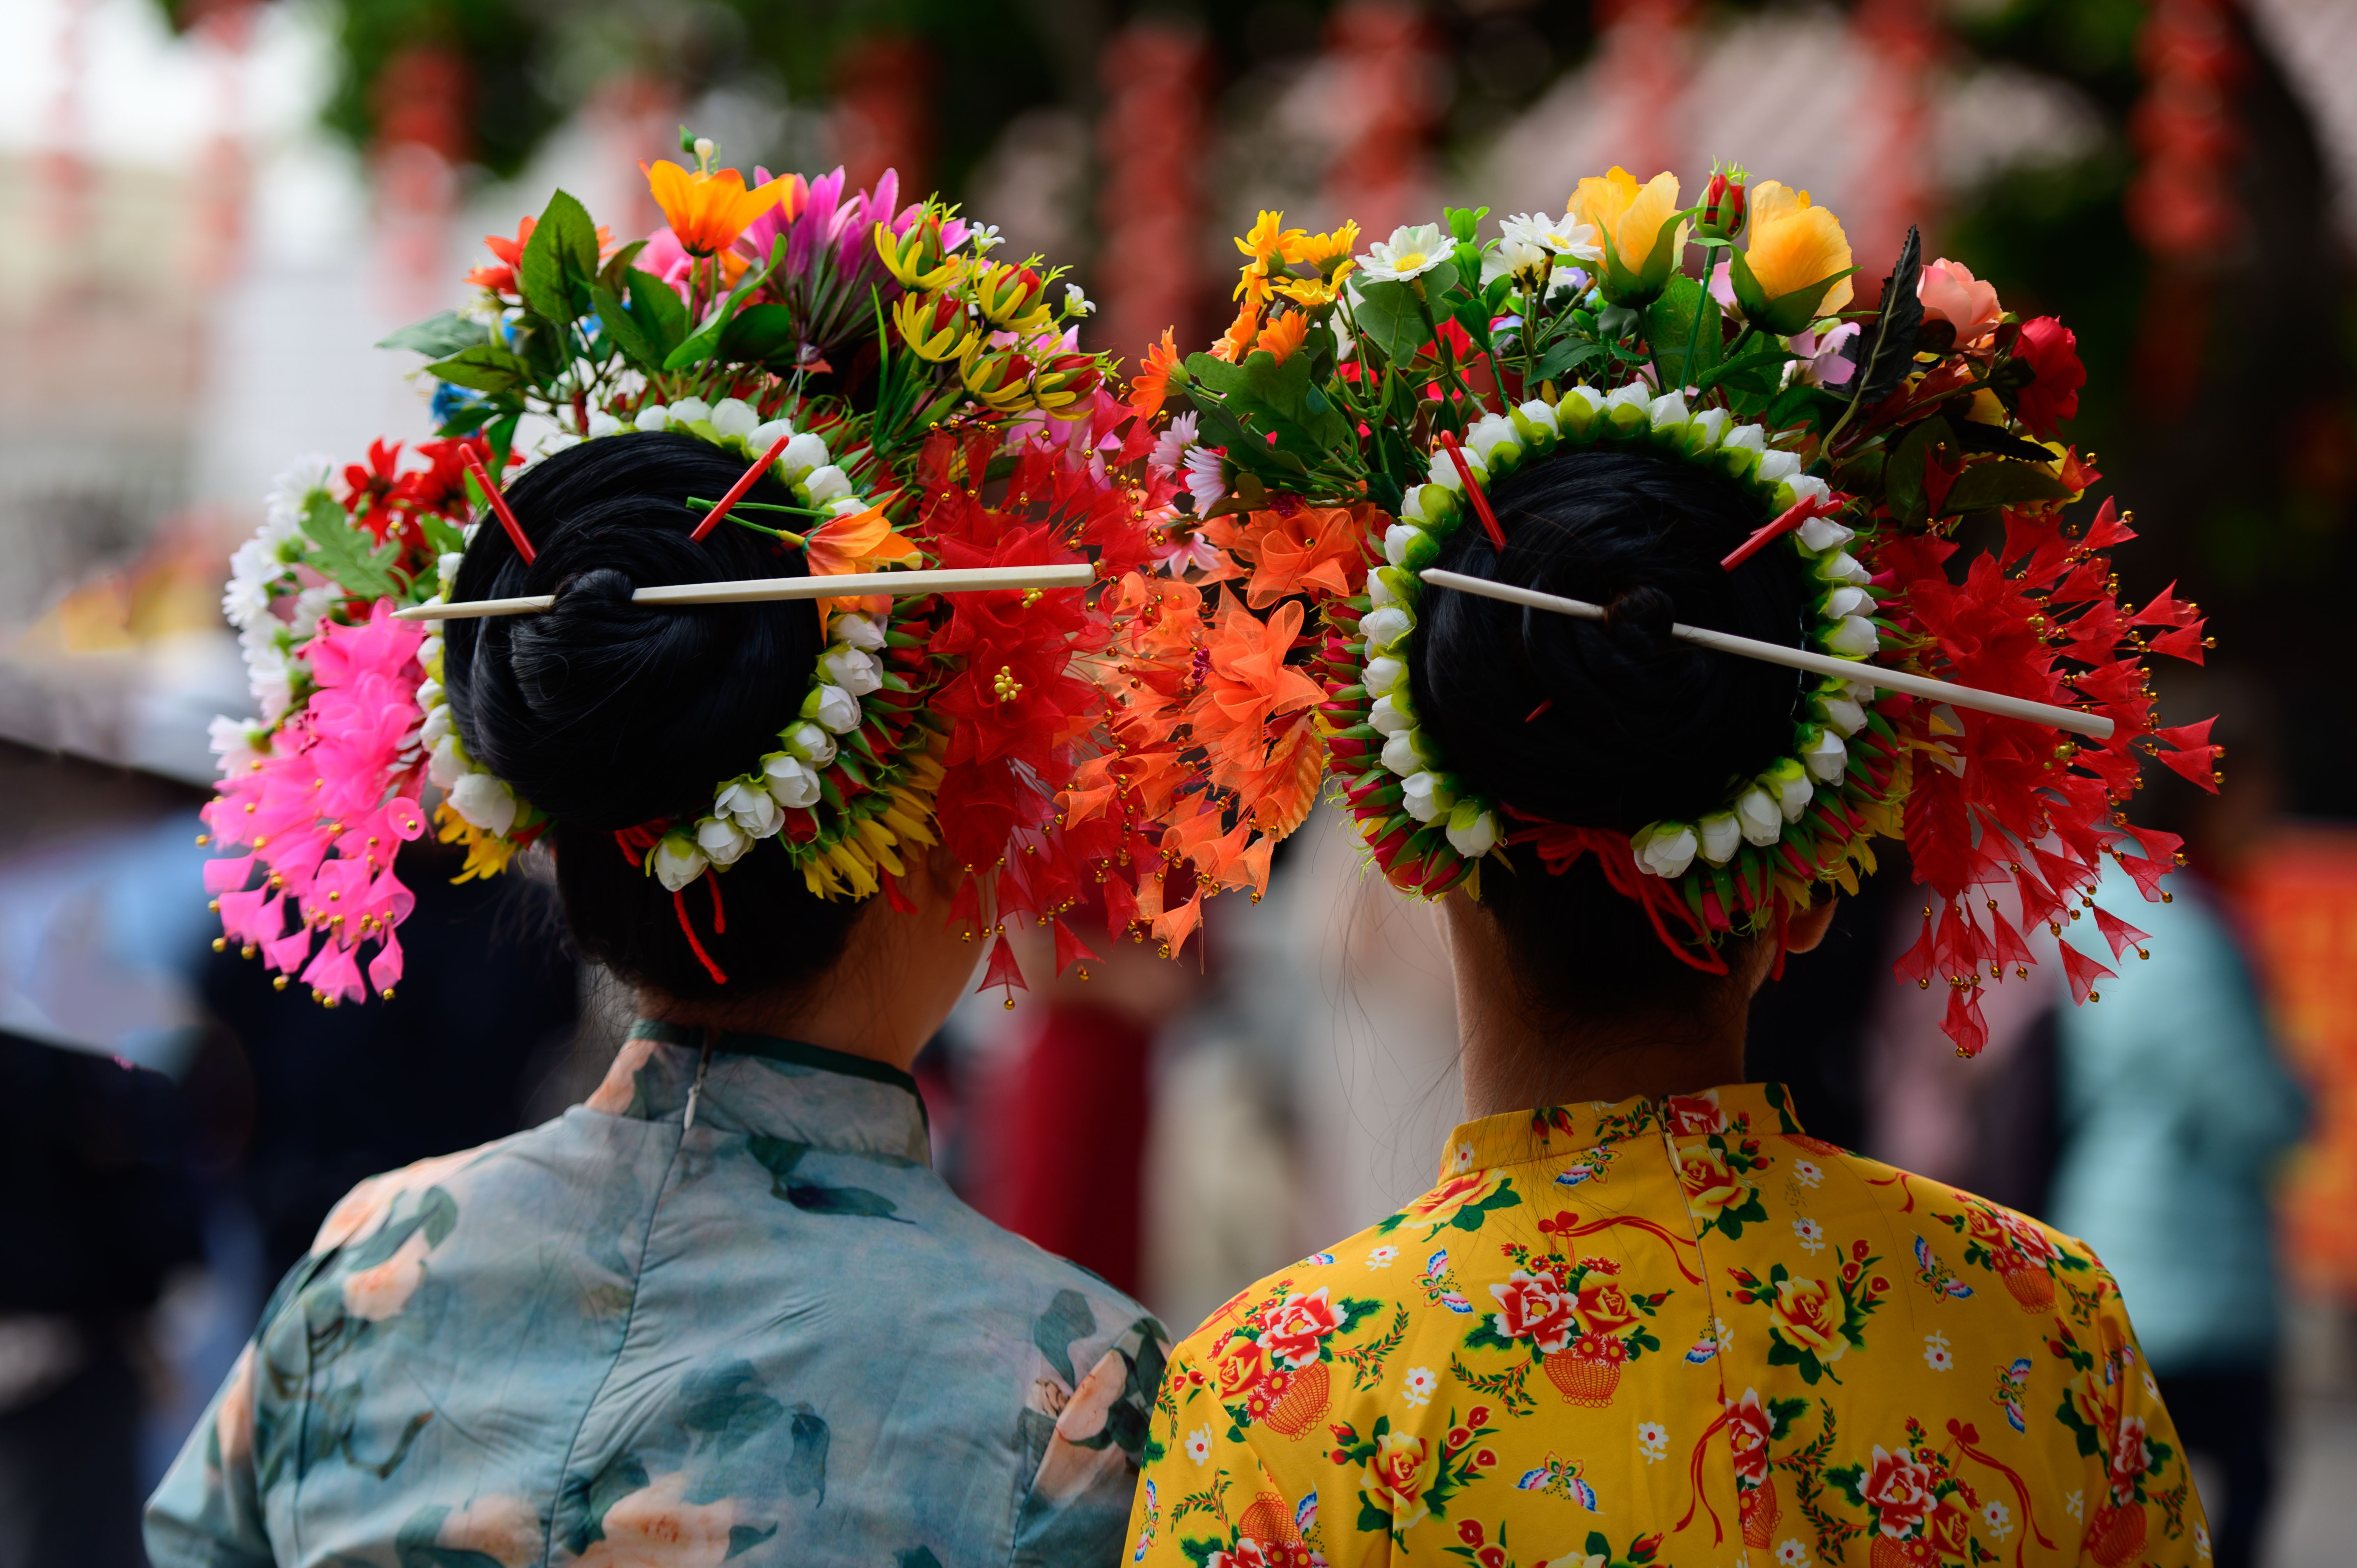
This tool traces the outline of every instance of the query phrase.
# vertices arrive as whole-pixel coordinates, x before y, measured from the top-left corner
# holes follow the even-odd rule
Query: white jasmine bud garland
[[[880,689],[882,682],[882,667],[872,654],[845,645],[838,645],[826,650],[819,663],[826,677],[855,698]]]
[[[1820,693],[1812,699],[1813,710],[1821,722],[1844,737],[1854,736],[1866,727],[1867,722],[1864,709],[1857,700],[1846,693],[1834,695]]]
[[[813,768],[823,768],[835,760],[838,748],[834,736],[816,724],[802,722],[791,726],[780,738],[788,751]]]
[[[453,810],[476,828],[491,834],[505,834],[513,824],[517,814],[517,800],[507,783],[486,772],[469,771],[448,787],[448,799]]]
[[[781,751],[766,755],[762,760],[768,792],[780,807],[790,809],[807,809],[818,801],[822,794],[818,775],[806,762],[790,753]]]
[[[802,705],[802,716],[811,719],[837,736],[847,734],[858,727],[863,716],[856,698],[842,687],[830,683],[821,683],[807,695]]]
[[[1414,714],[1407,708],[1405,693],[1392,693],[1376,699],[1369,709],[1369,723],[1386,737],[1402,733],[1414,725]]]
[[[868,652],[878,652],[887,646],[887,633],[882,624],[869,616],[846,612],[833,618],[829,630],[834,641]]]
[[[1798,822],[1812,802],[1813,790],[1805,768],[1798,759],[1787,757],[1779,759],[1760,779],[1761,785],[1775,795],[1784,822]]]
[[[1668,822],[1649,824],[1631,836],[1631,847],[1641,865],[1651,875],[1670,879],[1684,875],[1694,860],[1700,847],[1697,834],[1692,827],[1683,823]]]
[[[675,830],[666,835],[657,843],[649,862],[656,877],[668,891],[678,892],[705,874],[709,860],[694,838]]]
[[[1837,783],[1843,777],[1846,768],[1847,754],[1843,736],[1827,728],[1820,731],[1801,748],[1801,759],[1813,778],[1824,784]]]
[[[783,822],[783,811],[779,802],[770,795],[764,779],[741,779],[722,789],[716,800],[716,808],[750,837],[757,840],[770,837],[779,832]]]
[[[694,841],[712,865],[722,867],[731,865],[751,848],[754,840],[728,818],[707,817],[698,821]]]
[[[708,420],[712,411],[711,405],[702,398],[690,396],[676,401],[670,405],[670,417],[673,423],[683,424],[700,420]]]
[[[1863,658],[1870,656],[1878,647],[1878,631],[1872,621],[1861,616],[1852,615],[1844,618],[1835,626],[1822,635],[1820,639],[1826,651],[1844,657]]]
[[[778,460],[778,466],[788,483],[800,483],[817,469],[829,463],[829,454],[823,439],[813,433],[803,432],[793,435]]]
[[[1371,650],[1389,651],[1412,631],[1415,623],[1413,615],[1404,607],[1394,606],[1373,610],[1361,618],[1360,629]]]
[[[1703,858],[1713,866],[1724,865],[1733,859],[1742,841],[1741,825],[1733,811],[1721,811],[1706,814],[1698,820],[1696,826]]]
[[[852,488],[848,478],[840,467],[829,464],[813,470],[802,482],[802,487],[813,505],[823,505],[848,496]]]
[[[1403,781],[1403,810],[1420,822],[1431,822],[1445,814],[1456,802],[1455,794],[1438,776],[1427,769],[1408,775]]]
[[[1450,809],[1446,836],[1451,847],[1467,861],[1474,861],[1490,853],[1500,841],[1499,822],[1494,812],[1486,809],[1479,800],[1461,796]]]
[[[731,397],[724,399],[713,407],[709,421],[716,433],[728,437],[748,437],[761,424],[757,411],[743,400]]]
[[[1742,792],[1735,803],[1735,814],[1746,842],[1762,847],[1776,843],[1782,835],[1783,820],[1779,803],[1767,790],[1755,784]]]
[[[1405,693],[1406,670],[1404,660],[1388,655],[1370,658],[1365,667],[1363,682],[1364,689],[1372,695],[1388,694],[1395,691]]]

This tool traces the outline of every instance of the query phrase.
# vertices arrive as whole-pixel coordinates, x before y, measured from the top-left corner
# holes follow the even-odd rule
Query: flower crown
[[[992,262],[996,235],[933,201],[899,207],[895,177],[846,196],[842,177],[743,179],[697,141],[695,168],[659,162],[647,173],[668,225],[620,248],[563,191],[468,277],[484,291],[472,306],[405,328],[385,345],[425,352],[439,433],[410,456],[382,441],[338,479],[326,460],[307,460],[279,482],[262,529],[236,554],[224,606],[246,649],[260,718],[215,722],[225,777],[205,816],[226,854],[206,868],[224,937],[328,1004],[392,992],[404,964],[396,929],[414,902],[393,872],[394,852],[432,821],[467,853],[460,878],[495,874],[547,832],[550,818],[468,755],[444,693],[441,623],[414,612],[445,605],[479,516],[496,520],[528,564],[533,553],[493,477],[583,442],[659,429],[699,436],[748,463],[745,479],[725,497],[694,499],[699,527],[748,527],[804,555],[812,577],[939,567],[1087,564],[1116,576],[1150,559],[1143,492],[1108,475],[1134,414],[1103,391],[1104,361],[1076,349],[1071,324],[1092,307],[1039,261]],[[1089,952],[1061,924],[1089,874],[1128,865],[1112,824],[1065,826],[1058,807],[1078,771],[1109,749],[1103,696],[1074,667],[1111,639],[1110,621],[1082,587],[1050,587],[925,596],[851,594],[817,602],[824,650],[770,749],[682,813],[617,833],[618,849],[670,889],[684,932],[717,981],[683,892],[706,881],[716,929],[724,918],[718,874],[774,838],[818,896],[894,898],[909,849],[942,843],[971,869],[954,917],[996,940],[985,985],[1020,985],[1004,922],[1028,916],[1056,927],[1059,967]],[[763,471],[791,491],[783,507],[743,499]]]
[[[1207,870],[1265,850],[1301,813],[1271,813],[1180,673],[1208,651],[1249,645],[1265,703],[1252,754],[1272,763],[1318,741],[1380,868],[1405,890],[1478,892],[1481,864],[1520,843],[1557,873],[1589,853],[1682,957],[1710,969],[1725,934],[1775,929],[1825,881],[1853,888],[1878,836],[1901,837],[1935,898],[1901,975],[1951,987],[1946,1029],[1967,1054],[1985,1041],[1978,988],[2034,959],[1986,888],[2010,884],[2026,918],[2059,927],[2089,908],[2116,957],[2142,935],[2092,900],[2107,855],[2156,898],[2179,842],[2121,816],[2147,754],[2207,788],[2215,782],[2209,723],[2157,729],[2141,659],[2149,650],[2201,661],[2205,643],[2197,609],[2167,591],[2136,612],[2118,602],[2104,551],[2134,536],[2108,500],[2082,524],[2065,513],[2099,477],[2057,434],[2083,381],[2071,333],[2050,317],[2021,320],[1961,263],[1923,261],[1911,231],[1873,309],[1852,309],[1852,252],[1836,218],[1801,192],[1720,168],[1695,206],[1681,207],[1675,175],[1641,183],[1618,168],[1581,182],[1565,215],[1514,215],[1485,242],[1471,209],[1339,257],[1268,212],[1246,237],[1238,317],[1210,352],[1180,357],[1168,333],[1132,383],[1131,405],[1160,429],[1148,476],[1184,496],[1161,515],[1173,583],[1151,623],[1115,630],[1126,671],[1149,693],[1157,738],[1207,823],[1168,849]],[[1749,494],[1762,524],[1728,566],[1764,548],[1781,552],[1813,593],[1813,647],[1855,667],[1803,686],[1786,752],[1695,822],[1553,823],[1467,790],[1414,711],[1402,655],[1428,591],[1420,572],[1471,515],[1496,532],[1482,487],[1557,448],[1601,444],[1652,452],[1718,473]],[[1953,571],[1959,522],[1999,516],[2005,542]],[[2112,971],[2064,943],[2061,956],[2076,999]],[[2083,739],[2021,714],[2027,704],[2084,714]],[[1951,702],[1899,691],[1891,681],[1965,688]]]

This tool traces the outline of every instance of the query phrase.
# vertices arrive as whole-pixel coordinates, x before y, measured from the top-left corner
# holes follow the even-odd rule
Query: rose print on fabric
[[[2090,1271],[2087,1261],[2057,1248],[2041,1228],[2016,1214],[1975,1199],[1969,1199],[1958,1214],[1934,1213],[1934,1218],[1965,1238],[1964,1262],[1995,1273],[2024,1314],[2045,1315],[2055,1308],[2058,1284],[2072,1295],[2069,1309],[2075,1322],[2087,1323],[2093,1305],[2066,1276]]]
[[[1361,1531],[1388,1531],[1395,1547],[1405,1547],[1407,1532],[1429,1517],[1446,1520],[1452,1498],[1498,1464],[1496,1451],[1484,1441],[1496,1434],[1486,1407],[1475,1406],[1460,1421],[1452,1408],[1445,1433],[1437,1442],[1411,1428],[1396,1427],[1389,1414],[1377,1417],[1364,1438],[1347,1422],[1332,1427],[1336,1445],[1329,1455],[1335,1466],[1357,1466],[1359,1507],[1355,1528]]]
[[[1332,1298],[1327,1286],[1306,1293],[1286,1291],[1275,1300],[1265,1300],[1249,1309],[1215,1354],[1219,1397],[1230,1418],[1232,1436],[1240,1437],[1243,1428],[1258,1425],[1286,1438],[1301,1438],[1322,1419],[1330,1402],[1337,1336],[1347,1336],[1383,1304],[1367,1298]],[[1380,1370],[1380,1357],[1398,1343],[1396,1332],[1375,1352],[1363,1351],[1352,1365],[1354,1371]]]
[[[1812,1385],[1827,1377],[1839,1381],[1830,1369],[1852,1349],[1866,1348],[1866,1322],[1892,1288],[1887,1277],[1871,1271],[1880,1259],[1868,1251],[1868,1244],[1861,1239],[1849,1244],[1848,1253],[1831,1280],[1792,1273],[1781,1262],[1770,1265],[1765,1279],[1742,1267],[1728,1269],[1736,1303],[1766,1307],[1771,1347],[1766,1359],[1770,1366],[1795,1366],[1804,1382]]]

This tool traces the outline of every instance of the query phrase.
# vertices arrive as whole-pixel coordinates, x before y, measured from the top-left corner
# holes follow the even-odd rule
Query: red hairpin
[[[1439,439],[1459,473],[1468,495],[1494,546],[1501,555],[1507,548],[1507,542],[1485,494],[1474,476],[1453,434],[1445,431],[1440,433]]]
[[[499,489],[487,471],[479,457],[469,449],[464,456],[465,467],[485,493],[488,504],[510,538],[523,562],[530,566],[534,561],[536,553]]]
[[[789,442],[790,437],[781,436],[773,443],[767,453],[742,475],[692,532],[691,539],[696,541],[704,539],[777,459]]]

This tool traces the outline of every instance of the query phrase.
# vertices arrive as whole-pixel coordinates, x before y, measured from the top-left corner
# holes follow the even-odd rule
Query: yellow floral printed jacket
[[[1175,1354],[1151,1420],[1127,1560],[1161,1568],[1350,1568],[1400,1560],[1446,1568],[1753,1568],[2194,1564],[2209,1559],[2207,1535],[2175,1434],[2111,1279],[2085,1247],[2019,1215],[1804,1135],[1780,1085],[1742,1085],[1687,1097],[1512,1112],[1466,1124],[1452,1136],[1438,1185],[1399,1214],[1244,1291],[1214,1314]]]

